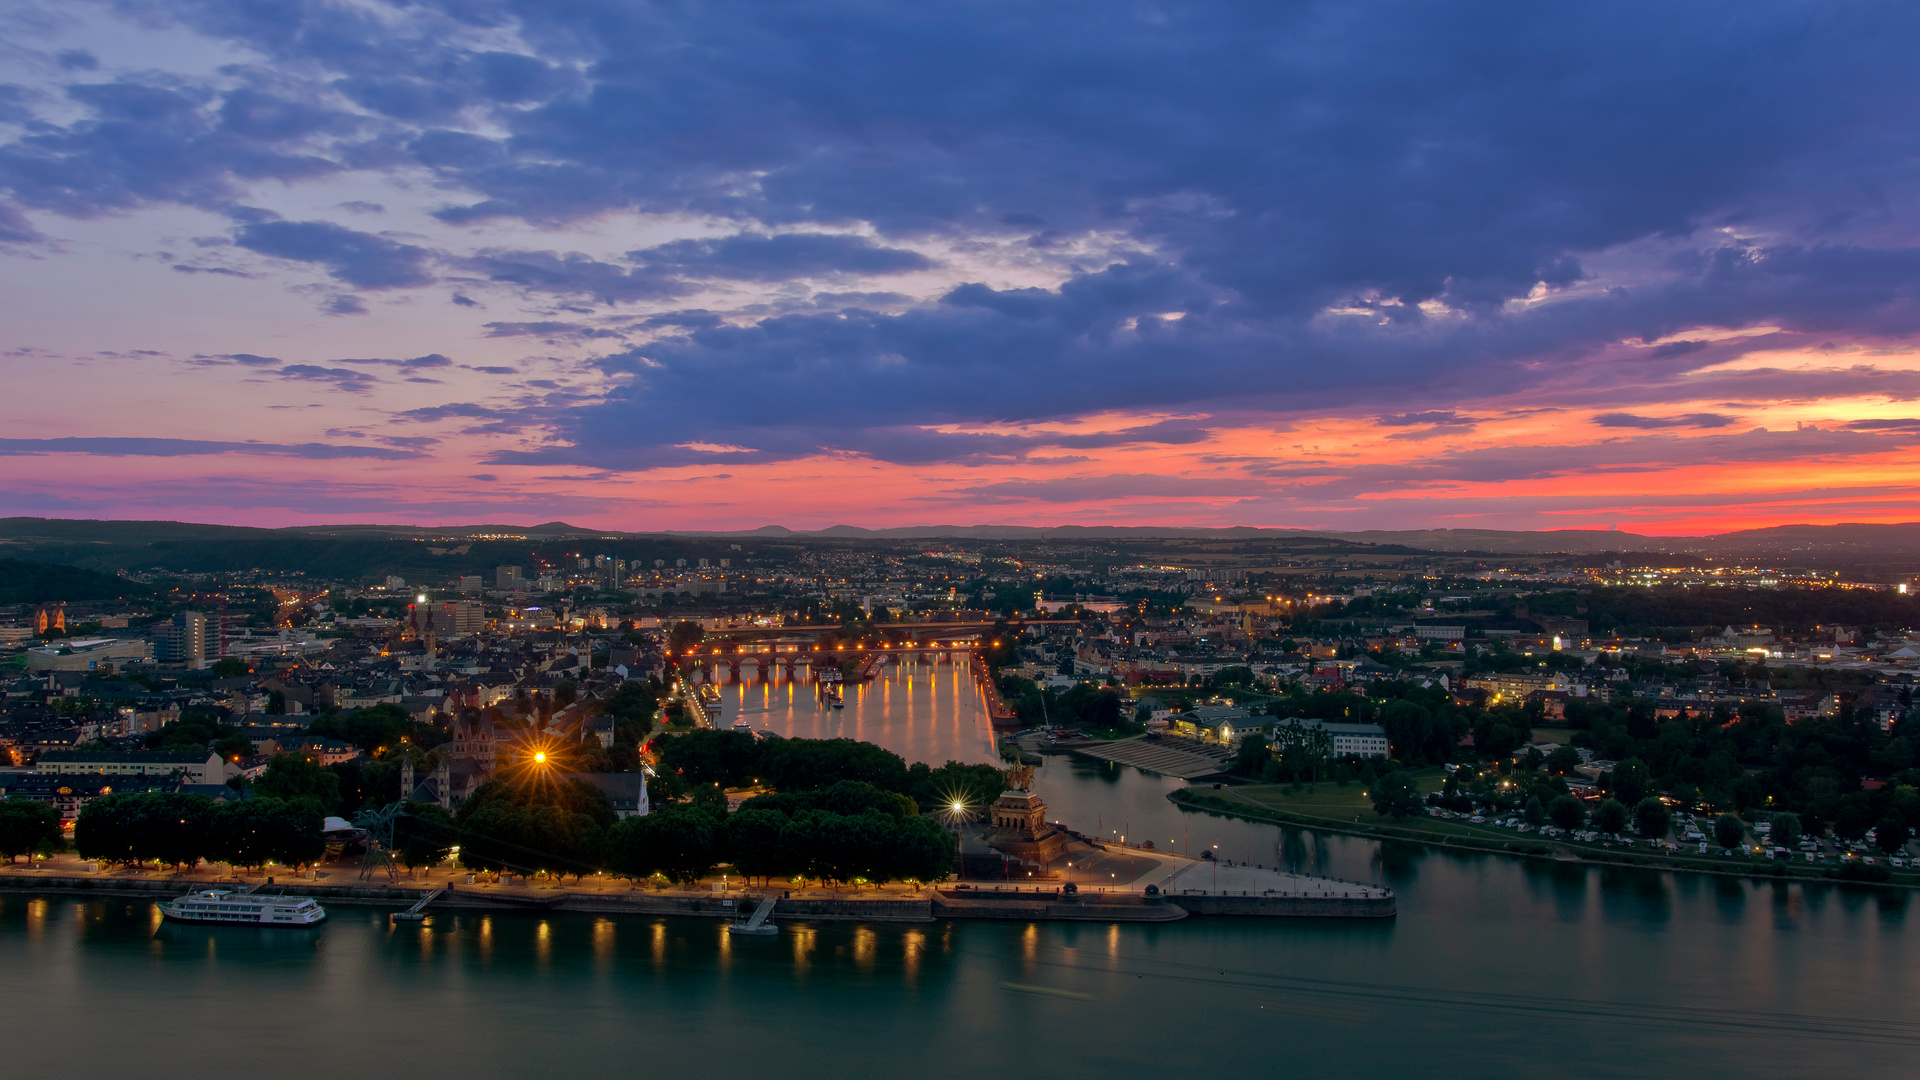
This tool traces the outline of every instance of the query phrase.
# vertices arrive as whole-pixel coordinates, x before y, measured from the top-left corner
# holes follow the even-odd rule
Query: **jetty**
[[[1233,755],[1226,748],[1194,740],[1166,737],[1143,736],[1114,740],[1097,740],[1047,739],[1041,736],[1024,736],[1020,741],[1024,748],[1030,746],[1038,750],[1064,751],[1135,767],[1174,778],[1191,780],[1220,775],[1230,767]]]

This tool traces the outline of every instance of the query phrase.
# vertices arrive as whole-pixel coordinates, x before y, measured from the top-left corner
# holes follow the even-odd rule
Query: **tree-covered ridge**
[[[1801,633],[1817,626],[1843,624],[1884,630],[1920,626],[1920,597],[1889,591],[1840,588],[1791,588],[1765,589],[1671,586],[1650,588],[1626,587],[1598,587],[1578,598],[1571,593],[1525,598],[1533,615],[1573,616],[1581,605],[1593,633],[1639,632],[1666,627],[1736,627],[1757,625]]]
[[[112,575],[76,567],[8,558],[0,559],[0,604],[33,604],[55,602],[97,602],[129,597],[149,597],[155,591],[149,586]]]

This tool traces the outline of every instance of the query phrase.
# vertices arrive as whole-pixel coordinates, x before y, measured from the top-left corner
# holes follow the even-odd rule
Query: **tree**
[[[1578,752],[1570,746],[1563,745],[1558,747],[1547,756],[1546,763],[1547,770],[1557,775],[1565,775],[1572,772],[1581,762]]]
[[[1272,755],[1277,759],[1279,779],[1295,781],[1317,781],[1333,754],[1332,735],[1321,725],[1304,723],[1298,717],[1276,724],[1274,728],[1275,737]]]
[[[676,773],[690,785],[719,784],[728,787],[739,787],[756,778],[760,755],[758,741],[751,733],[727,730],[702,729],[681,734],[665,735],[653,741],[652,748],[661,766]]]
[[[541,871],[582,876],[601,864],[606,831],[615,823],[614,812],[603,791],[578,779],[553,779],[545,773],[515,778],[499,778],[484,784],[463,802],[454,820],[464,832],[459,862],[470,869],[489,870],[515,869],[523,873]]]
[[[1671,816],[1665,804],[1656,797],[1649,796],[1641,799],[1636,804],[1634,814],[1636,827],[1641,836],[1651,839],[1664,838],[1670,828]]]
[[[673,653],[682,654],[690,647],[700,642],[705,636],[704,630],[697,622],[681,621],[674,625],[668,635],[667,648]]]
[[[430,725],[416,723],[404,709],[390,703],[384,703],[341,714],[322,716],[309,726],[309,734],[336,739],[352,744],[372,756],[399,747],[403,741],[420,749],[428,749],[444,740],[438,729]]]
[[[1584,805],[1579,799],[1571,795],[1563,795],[1556,798],[1549,804],[1548,812],[1555,825],[1561,829],[1570,831],[1578,828],[1584,823],[1586,816]]]
[[[1603,801],[1596,809],[1593,815],[1593,828],[1604,834],[1618,834],[1625,829],[1628,819],[1628,812],[1626,806],[1616,799],[1610,798]]]
[[[606,864],[615,873],[637,881],[658,874],[677,882],[692,883],[712,868],[716,861],[714,821],[702,812],[668,806],[645,816],[627,818],[617,823],[609,832],[606,845]]]
[[[1714,837],[1719,846],[1724,849],[1734,849],[1744,846],[1745,834],[1745,826],[1739,818],[1732,814],[1722,814],[1714,821]]]
[[[1005,782],[1001,770],[991,765],[950,761],[936,770],[923,763],[915,763],[908,769],[908,787],[906,792],[919,807],[930,809],[948,808],[955,803],[978,809],[990,804],[1004,790]]]
[[[82,858],[114,864],[129,865],[142,860],[133,822],[136,812],[132,804],[139,796],[128,794],[112,794],[93,799],[82,808],[75,826],[75,848]]]
[[[1265,737],[1257,732],[1250,732],[1242,739],[1230,768],[1234,774],[1258,778],[1263,776],[1268,764],[1274,760],[1274,756]]]
[[[230,657],[225,657],[217,660],[210,666],[210,672],[216,678],[235,678],[247,674],[248,669],[244,661]]]
[[[256,796],[223,807],[213,816],[208,855],[238,867],[262,867],[272,861],[296,867],[316,860],[324,854],[323,817],[309,806],[290,803],[270,797]]]
[[[1618,763],[1612,773],[1612,794],[1625,805],[1637,805],[1648,793],[1651,783],[1646,764],[1638,758],[1629,758]]]
[[[1793,847],[1798,843],[1801,836],[1801,823],[1798,815],[1783,812],[1772,815],[1771,821],[1770,838],[1775,845],[1783,847]]]
[[[1371,786],[1370,796],[1376,813],[1402,818],[1420,813],[1423,805],[1418,790],[1410,775],[1403,771],[1396,770],[1377,780]]]
[[[841,780],[860,780],[889,791],[901,791],[907,787],[907,764],[896,754],[874,745],[843,738],[821,740],[788,738],[766,740],[759,748],[758,777],[782,792],[812,790],[829,786]]]
[[[638,745],[653,729],[658,699],[650,684],[642,680],[627,679],[602,701],[606,714],[612,717],[615,727],[615,745]]]
[[[451,814],[435,803],[407,802],[404,813],[396,819],[394,840],[401,862],[411,870],[438,865],[449,857],[457,835]]]
[[[751,809],[743,806],[741,810],[729,816],[723,826],[725,845],[732,863],[738,872],[749,877],[767,878],[792,875],[800,869],[800,863],[782,842],[782,830],[788,819],[785,815],[768,809]]]
[[[1525,804],[1523,813],[1528,824],[1537,828],[1547,820],[1547,811],[1540,797],[1536,794],[1530,797]]]
[[[18,797],[0,802],[0,854],[6,854],[11,865],[19,855],[34,853],[58,844],[61,838],[60,814],[52,805]]]
[[[145,829],[144,853],[146,858],[191,869],[202,859],[207,857],[209,836],[213,820],[219,812],[219,805],[200,795],[173,793],[151,793],[141,797]]]
[[[1882,852],[1890,856],[1898,854],[1903,848],[1909,837],[1909,829],[1905,820],[1897,814],[1889,813],[1875,827],[1875,844]]]
[[[322,814],[333,813],[340,804],[340,777],[303,754],[283,753],[271,758],[265,771],[255,782],[255,791],[259,794],[289,802],[305,801]]]

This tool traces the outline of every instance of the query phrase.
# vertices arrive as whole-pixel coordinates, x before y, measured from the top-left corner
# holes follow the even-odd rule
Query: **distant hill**
[[[0,518],[0,556],[100,570],[211,572],[234,570],[305,571],[320,577],[376,579],[386,573],[435,583],[457,574],[490,574],[494,566],[579,551],[602,539],[606,553],[645,560],[714,555],[716,541],[1044,541],[1130,543],[1171,542],[1276,545],[1294,553],[1367,549],[1375,553],[1441,553],[1459,555],[1568,555],[1588,558],[1609,553],[1657,552],[1708,558],[1743,558],[1884,572],[1920,572],[1920,523],[1781,526],[1707,536],[1652,537],[1620,531],[1447,529],[1346,531],[1248,527],[1204,528],[1097,526],[934,525],[873,529],[844,524],[817,530],[795,530],[773,524],[750,530],[630,532],[588,529],[556,521],[534,526],[492,525],[418,526],[357,524],[270,529],[175,522]]]
[[[1519,554],[1665,551],[1674,548],[1673,538],[1656,538],[1616,531],[1588,530],[1514,531],[1467,529],[1439,529],[1435,530],[1336,532],[1327,535],[1358,542],[1401,545],[1412,548],[1444,552],[1485,552],[1499,554]]]
[[[149,586],[110,575],[73,567],[13,559],[0,559],[0,604],[32,604],[61,601],[76,602],[96,602],[122,598],[151,596],[153,591]]]
[[[1885,556],[1920,555],[1920,523],[1895,524],[1839,524],[1826,526],[1794,525],[1749,530],[1700,538],[1687,544],[1699,543],[1732,554],[1759,554],[1784,556],[1799,553],[1815,554],[1842,551],[1872,551]]]
[[[673,535],[860,539],[1095,540],[1193,539],[1198,540],[1268,540],[1321,539],[1440,552],[1481,552],[1502,554],[1578,553],[1669,550],[1676,541],[1614,531],[1584,530],[1526,531],[1455,529],[1360,532],[1248,527],[1202,528],[1104,526],[923,526],[869,529],[845,524],[817,530],[792,530],[777,525],[739,532],[686,532]]]

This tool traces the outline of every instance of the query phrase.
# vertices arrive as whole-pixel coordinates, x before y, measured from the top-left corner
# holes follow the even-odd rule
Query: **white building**
[[[1292,722],[1326,731],[1331,738],[1333,754],[1336,758],[1349,756],[1386,758],[1392,756],[1386,730],[1381,725],[1362,723],[1346,723],[1296,718],[1282,723]]]
[[[136,639],[94,638],[60,640],[26,650],[27,669],[34,671],[96,671],[108,666],[114,667],[146,662],[150,657],[148,643]]]
[[[190,750],[98,751],[92,750],[52,751],[41,754],[35,765],[36,774],[122,776],[177,776],[192,784],[224,784],[227,776],[224,763],[218,753]]]

